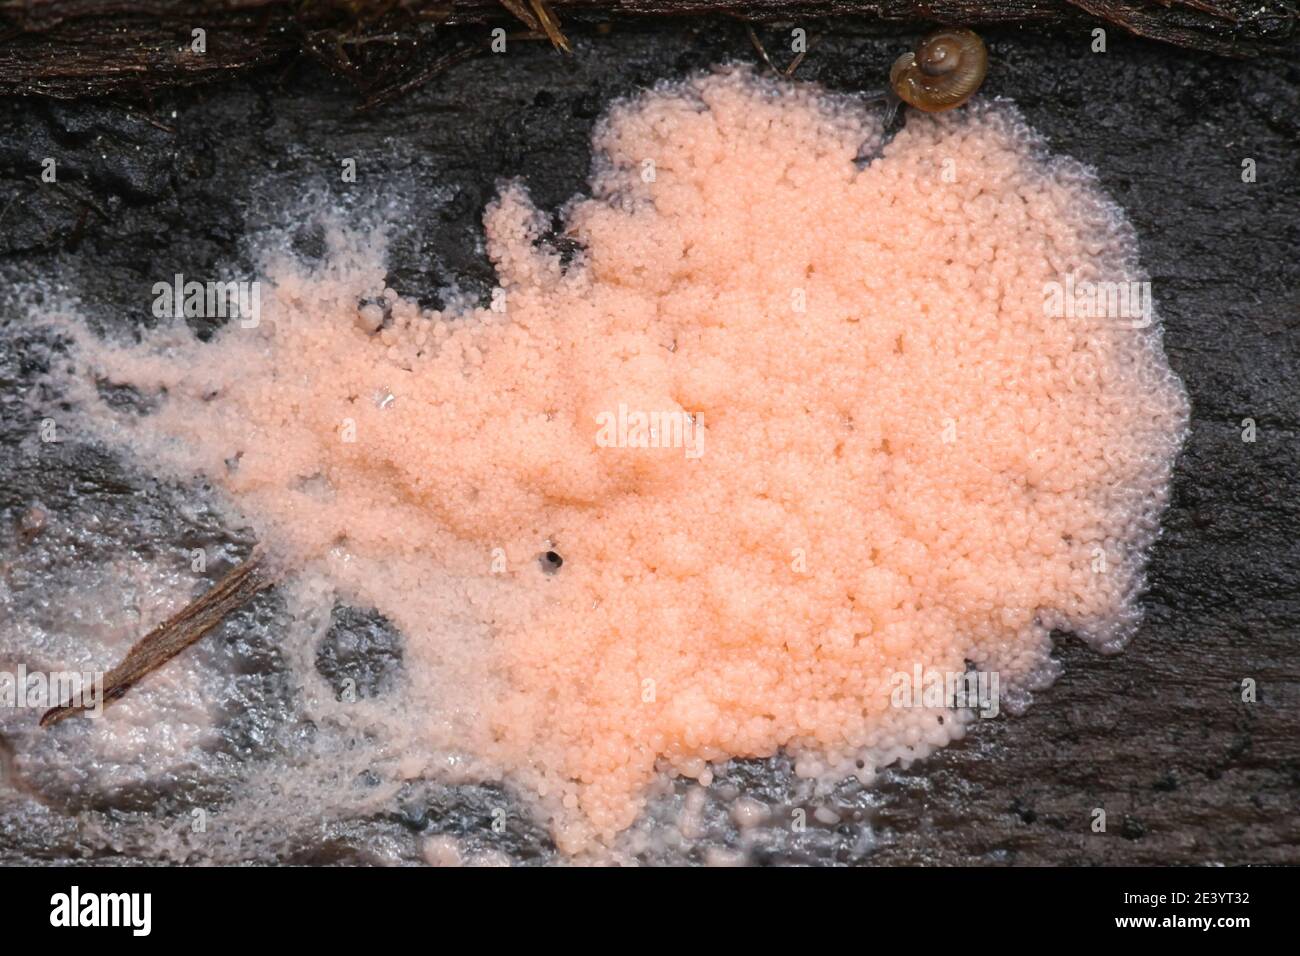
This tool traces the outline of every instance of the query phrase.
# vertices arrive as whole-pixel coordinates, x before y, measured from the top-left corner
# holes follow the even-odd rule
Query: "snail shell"
[[[968,29],[953,28],[939,30],[924,37],[914,53],[905,53],[895,61],[890,73],[890,84],[896,94],[906,103],[927,112],[938,112],[958,107],[967,101],[981,86],[987,71],[987,49],[977,34]]]

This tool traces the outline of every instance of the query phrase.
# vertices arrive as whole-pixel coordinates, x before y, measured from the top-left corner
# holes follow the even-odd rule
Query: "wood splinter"
[[[229,614],[275,583],[275,578],[263,569],[260,552],[256,551],[248,559],[225,575],[215,586],[175,615],[151,631],[134,645],[120,664],[105,675],[100,696],[105,706],[121,698],[144,677],[158,669],[214,628]],[[48,727],[76,713],[94,707],[94,701],[78,703],[64,703],[45,712],[39,726]]]

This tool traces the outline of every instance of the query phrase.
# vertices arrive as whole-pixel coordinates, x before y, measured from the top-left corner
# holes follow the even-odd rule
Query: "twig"
[[[792,78],[793,74],[805,57],[808,51],[806,49],[800,51],[797,55],[791,62],[782,75],[787,79]]]
[[[787,80],[792,78],[795,71],[803,61],[806,55],[816,43],[813,41],[796,55],[784,70],[778,68],[774,65],[752,25],[748,20],[744,20],[745,27],[750,40],[765,64],[774,74]]]
[[[231,612],[245,604],[257,594],[275,583],[274,577],[266,573],[261,565],[261,555],[255,551],[253,556],[230,572],[205,594],[149,633],[132,647],[123,661],[105,675],[100,695],[105,706],[121,698],[144,677],[161,667],[216,626]],[[94,704],[69,702],[48,710],[40,719],[40,726],[48,727]]]
[[[550,9],[545,0],[530,0],[531,6],[541,24],[543,30],[552,43],[554,47],[566,53],[572,53],[572,48],[568,40],[560,29],[558,19]]]
[[[751,41],[763,61],[774,73],[779,72],[770,59],[760,39],[750,23],[746,22],[746,30]]]

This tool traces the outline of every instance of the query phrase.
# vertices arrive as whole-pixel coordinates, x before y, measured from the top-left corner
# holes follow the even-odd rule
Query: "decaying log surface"
[[[587,30],[593,20],[606,22],[641,16],[725,13],[756,20],[861,16],[892,23],[1025,24],[1041,27],[1108,24],[1150,39],[1231,56],[1251,56],[1274,48],[1293,34],[1298,13],[1292,0],[855,0],[754,0],[744,3],[708,0],[341,0],[313,4],[299,0],[227,0],[222,4],[189,0],[0,0],[0,92],[42,94],[61,97],[112,92],[148,92],[166,86],[191,84],[306,54],[353,80],[368,93],[388,87],[408,89],[415,78],[431,76],[486,46],[485,24],[513,24],[567,47],[562,21],[571,18],[571,30]],[[204,29],[203,53],[193,49],[193,30]]]
[[[1297,324],[1300,85],[1294,54],[1238,62],[1113,35],[1106,55],[1089,53],[1086,30],[1054,34],[989,29],[992,64],[985,92],[1010,97],[1056,150],[1091,164],[1135,225],[1173,367],[1188,386],[1193,430],[1176,469],[1172,502],[1151,564],[1145,623],[1125,654],[1104,658],[1062,638],[1063,676],[1022,716],[979,722],[965,739],[915,766],[890,771],[873,790],[836,793],[837,823],[819,823],[808,804],[806,834],[774,834],[754,853],[757,863],[1166,864],[1300,863],[1300,693],[1296,665],[1300,633],[1300,336]],[[0,99],[0,269],[75,290],[93,321],[123,333],[149,322],[147,290],[159,277],[244,270],[243,235],[284,221],[275,201],[319,186],[342,204],[399,193],[411,202],[391,251],[390,282],[404,294],[424,298],[451,284],[486,296],[496,280],[477,243],[483,209],[500,177],[522,176],[540,206],[554,210],[585,186],[592,126],[611,99],[729,58],[757,59],[743,26],[731,17],[636,20],[562,58],[540,43],[513,45],[508,56],[478,58],[386,107],[357,117],[355,92],[309,61],[287,74],[268,70],[207,88],[159,90],[152,114],[118,100]],[[111,561],[120,550],[175,563],[192,547],[241,555],[193,489],[164,487],[76,437],[31,449],[40,418],[29,401],[44,362],[21,315],[0,308],[0,536],[37,500],[51,516],[48,534],[79,561]],[[293,862],[365,862],[371,836],[418,862],[420,835],[460,832],[520,861],[555,858],[545,833],[512,827],[498,838],[484,825],[501,794],[467,787],[403,805],[336,837],[303,831]],[[134,792],[40,793],[62,810],[28,826],[19,798],[0,793],[0,861],[76,860],[78,806],[97,800],[127,837],[161,805],[187,819],[211,781],[178,792],[175,781],[149,781]],[[186,651],[215,655],[212,670],[241,672],[240,711],[225,715],[215,733],[238,754],[249,725],[261,737],[297,719],[275,650],[285,624],[265,606]],[[848,91],[882,83],[901,41],[860,20],[820,28],[797,76]],[[317,668],[329,677],[344,659],[360,683],[392,662],[394,638],[359,614],[341,614],[342,651],[323,654]],[[790,807],[789,777],[778,761],[744,763],[727,778],[772,806]],[[57,158],[60,189],[40,186],[43,158]],[[339,182],[339,157],[358,157],[358,183]],[[785,28],[757,26],[759,34],[774,55]],[[306,255],[321,240],[304,227],[291,246]],[[84,728],[75,720],[41,733],[45,739]],[[95,551],[80,533],[87,527],[106,528]],[[103,861],[130,862],[140,854],[105,850]],[[1242,680],[1257,683],[1257,701],[1243,701]],[[1104,834],[1091,829],[1098,807],[1109,816]],[[1258,432],[1243,441],[1245,418]],[[1258,175],[1243,182],[1246,159]]]

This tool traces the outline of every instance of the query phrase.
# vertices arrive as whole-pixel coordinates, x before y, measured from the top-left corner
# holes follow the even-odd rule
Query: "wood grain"
[[[306,3],[289,0],[228,0],[220,4],[191,0],[0,0],[0,92],[66,97],[117,92],[145,94],[174,85],[191,85],[306,55],[366,87],[388,82],[414,62],[446,55],[448,42],[482,49],[488,39],[482,24],[506,24],[538,31],[551,25],[533,9],[555,15],[558,30],[586,33],[593,22],[619,22],[632,18],[729,13],[756,21],[864,17],[885,23],[987,25],[1022,25],[1038,30],[1100,24],[1166,43],[1233,56],[1250,56],[1274,50],[1294,34],[1297,10],[1288,0],[913,0],[759,0],[738,4],[721,0],[551,0],[536,7],[513,0],[391,0]],[[193,29],[205,29],[205,53],[191,50]]]
[[[1145,622],[1125,654],[1102,658],[1061,634],[1062,677],[1022,716],[980,722],[965,740],[916,765],[891,771],[873,790],[844,789],[831,800],[843,819],[759,848],[757,862],[876,864],[1189,864],[1300,863],[1300,350],[1300,82],[1295,51],[1240,62],[1114,35],[1106,55],[1090,53],[1088,28],[1053,32],[992,27],[987,95],[1010,97],[1056,151],[1089,163],[1134,224],[1165,332],[1166,349],[1193,402],[1192,432],[1176,469],[1173,498],[1150,568]],[[693,17],[628,23],[560,58],[544,43],[520,46],[507,57],[478,58],[383,108],[357,118],[355,91],[310,62],[287,74],[268,69],[203,89],[161,90],[152,114],[121,98],[67,103],[38,99],[0,99],[0,264],[23,275],[60,278],[78,291],[96,323],[126,335],[148,318],[145,293],[154,279],[240,260],[243,234],[278,220],[273,199],[315,186],[336,191],[341,203],[400,190],[412,205],[393,246],[389,282],[406,295],[431,298],[452,281],[485,297],[496,280],[474,240],[498,178],[521,175],[542,208],[557,208],[586,185],[591,127],[611,99],[729,58],[757,60],[743,25],[728,17]],[[120,545],[154,556],[220,539],[216,525],[195,526],[180,502],[119,462],[76,441],[25,453],[38,423],[25,400],[42,366],[18,317],[7,314],[0,329],[0,510],[13,521],[36,499],[62,526],[123,528]],[[372,837],[415,850],[411,831],[479,834],[502,794],[479,788],[410,796],[401,820],[375,819],[361,835],[323,844],[305,834],[296,862],[364,862]],[[873,90],[910,38],[867,19],[822,24],[797,75],[842,90]],[[267,611],[232,634],[191,649],[225,648],[261,690],[240,700],[257,739],[294,717],[275,678],[276,619]],[[72,859],[75,839],[15,825],[0,827],[9,859]],[[775,807],[799,801],[788,775],[776,761],[738,765],[729,777]],[[517,860],[550,860],[554,852],[543,831],[519,829],[494,844]],[[46,793],[54,805],[122,807],[124,794]],[[58,156],[63,193],[38,187],[41,158]],[[142,810],[177,799],[166,781],[134,796]],[[775,25],[755,28],[779,67],[778,44],[789,32]],[[338,183],[339,156],[359,157],[357,185]],[[230,717],[231,752],[244,753],[242,722]],[[1089,827],[1097,807],[1108,811],[1106,833]],[[1245,678],[1258,682],[1258,700],[1241,699]],[[1256,442],[1242,441],[1244,419],[1256,422]],[[1246,159],[1256,164],[1257,181],[1242,182]],[[309,253],[315,240],[305,233],[292,246]]]

